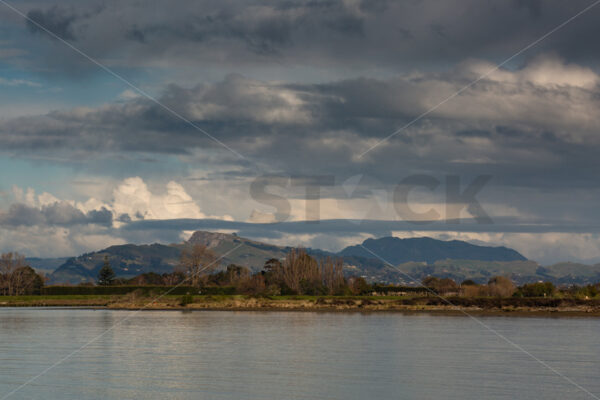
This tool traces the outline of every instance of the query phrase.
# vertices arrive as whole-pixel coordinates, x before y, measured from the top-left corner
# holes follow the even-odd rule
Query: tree
[[[216,255],[204,245],[200,244],[194,244],[194,245],[185,249],[182,253],[180,263],[180,267],[184,270],[191,282],[192,286],[199,286],[201,276],[208,273],[217,268],[218,264]]]
[[[292,293],[302,294],[308,291],[312,292],[315,287],[322,285],[321,272],[318,264],[316,260],[307,254],[305,250],[301,249],[292,249],[287,255],[283,263],[282,274],[282,281]]]
[[[237,285],[237,292],[245,294],[250,294],[254,295],[259,294],[265,294],[266,288],[265,281],[263,275],[259,274],[256,274],[251,276],[244,280],[240,281]]]
[[[4,295],[20,295],[33,293],[39,290],[43,284],[43,279],[30,267],[26,264],[25,257],[18,253],[5,253],[0,256],[0,293]]]
[[[322,280],[324,285],[327,289],[329,294],[335,294],[339,292],[346,287],[346,283],[343,272],[343,260],[339,258],[337,259],[332,259],[328,257],[327,259],[321,261],[321,270]]]
[[[265,281],[267,285],[278,284],[282,294],[307,294],[312,295],[333,294],[340,293],[347,289],[346,282],[343,273],[343,260],[339,259],[325,258],[318,261],[312,257],[303,249],[291,249],[287,254],[285,259],[281,262],[275,259],[268,260],[264,267],[264,271]]]
[[[592,285],[588,285],[584,287],[579,291],[580,296],[586,298],[593,298],[597,296],[598,294],[598,289],[596,286]]]
[[[489,291],[487,285],[479,285],[475,284],[471,285],[471,284],[466,285],[463,283],[460,288],[460,292],[462,296],[467,297],[486,297]]]
[[[116,277],[114,272],[111,266],[107,255],[106,257],[105,255],[103,267],[100,270],[98,274],[98,285],[107,286],[112,285]]]
[[[422,282],[421,282],[423,286],[436,292],[439,284],[439,279],[436,277],[432,276],[428,276],[424,278],[423,277]]]
[[[251,275],[251,271],[246,267],[240,266],[233,264],[228,265],[224,275],[225,275],[226,284],[233,285],[237,284],[241,281],[248,279]]]
[[[522,297],[549,297],[553,295],[556,291],[556,287],[550,282],[537,282],[539,283],[526,284],[520,287],[515,296]]]
[[[348,282],[351,293],[355,295],[364,295],[369,293],[373,291],[373,289],[363,277],[351,277]]]
[[[438,293],[442,294],[455,293],[458,291],[458,286],[454,280],[449,278],[444,278],[439,280],[437,288]]]
[[[14,295],[40,294],[41,289],[44,284],[44,279],[40,275],[36,273],[34,269],[29,266],[23,266],[18,268],[13,272],[12,277],[14,291]]]
[[[177,285],[181,283],[186,279],[185,274],[181,271],[174,271],[170,273],[164,273],[162,276],[165,285],[170,286],[172,286]]]
[[[427,288],[436,292],[436,293],[441,295],[451,293],[457,292],[458,286],[455,281],[449,278],[444,278],[440,279],[436,277],[432,276],[426,276],[422,281],[422,285]]]
[[[278,259],[272,258],[265,262],[263,269],[266,273],[279,274],[281,271],[283,267],[281,262]]]
[[[515,292],[516,288],[512,281],[509,278],[501,276],[497,276],[490,279],[488,283],[489,296],[508,297],[512,296]]]
[[[283,264],[278,259],[272,258],[265,262],[263,269],[261,273],[264,277],[265,285],[273,287],[278,287],[277,291],[281,288],[283,276]]]
[[[0,289],[3,295],[14,295],[14,285],[13,274],[15,270],[25,265],[24,257],[17,253],[8,252],[10,253],[3,253],[0,257]]]

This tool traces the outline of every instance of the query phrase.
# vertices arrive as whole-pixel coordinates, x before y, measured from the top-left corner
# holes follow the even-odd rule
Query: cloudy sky
[[[564,260],[600,262],[600,156],[600,24],[600,6],[591,1],[494,0],[400,1],[373,0],[315,1],[60,1],[4,0],[0,2],[0,251],[17,250],[33,257],[71,256],[117,243],[181,242],[194,229],[230,231],[280,244],[309,246],[336,250],[374,236],[427,236],[514,247],[527,257],[547,264]]]

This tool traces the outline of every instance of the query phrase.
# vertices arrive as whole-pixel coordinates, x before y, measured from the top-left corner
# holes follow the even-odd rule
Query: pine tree
[[[114,272],[110,265],[109,260],[107,255],[104,259],[104,264],[100,271],[99,271],[97,284],[105,286],[112,285],[116,277]]]

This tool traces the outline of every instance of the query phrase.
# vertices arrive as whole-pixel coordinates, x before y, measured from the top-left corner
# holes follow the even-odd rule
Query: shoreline
[[[390,313],[471,316],[533,316],[556,317],[600,317],[600,303],[595,301],[567,301],[563,299],[473,299],[460,298],[457,305],[457,299],[449,299],[454,305],[447,305],[440,299],[429,298],[369,297],[365,298],[355,297],[344,298],[309,296],[302,296],[286,298],[270,298],[236,295],[232,296],[195,296],[191,303],[182,306],[180,296],[166,296],[154,302],[151,297],[119,296],[27,296],[12,298],[0,298],[0,308],[12,308],[85,309],[135,311],[205,311],[300,312],[369,313]]]

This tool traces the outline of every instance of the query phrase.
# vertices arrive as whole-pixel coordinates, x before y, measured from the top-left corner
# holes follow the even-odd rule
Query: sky
[[[492,0],[402,1],[371,0],[315,1],[95,1],[0,1],[0,251],[16,251],[36,257],[64,257],[123,243],[181,242],[197,229],[231,232],[278,244],[336,250],[374,236],[431,237],[507,246],[538,262],[600,262],[600,187],[597,180],[600,169],[600,42],[600,6],[591,1]]]

